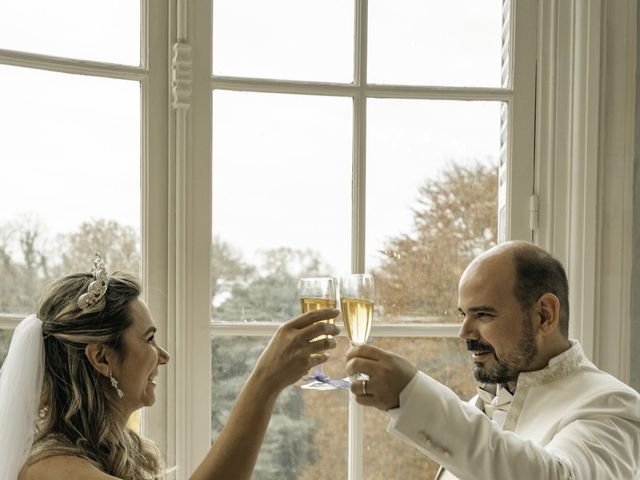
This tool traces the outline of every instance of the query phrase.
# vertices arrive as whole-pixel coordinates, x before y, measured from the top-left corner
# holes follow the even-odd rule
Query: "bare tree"
[[[82,223],[77,231],[58,237],[61,253],[61,262],[58,268],[58,274],[64,274],[72,272],[83,272],[90,271],[96,250],[103,254],[107,267],[111,270],[125,271],[136,274],[140,273],[139,235],[134,228],[123,225],[114,220],[96,219]]]

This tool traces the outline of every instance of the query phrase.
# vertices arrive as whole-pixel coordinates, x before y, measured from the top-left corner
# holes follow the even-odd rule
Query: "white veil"
[[[44,342],[42,334],[42,322],[34,314],[23,320],[15,330],[7,356],[0,372],[0,479],[16,479],[30,452],[34,437],[44,372]]]

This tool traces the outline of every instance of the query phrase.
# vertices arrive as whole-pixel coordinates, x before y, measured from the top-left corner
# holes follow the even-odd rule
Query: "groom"
[[[568,285],[565,271],[560,262],[540,248],[525,242],[508,242],[494,247],[478,257],[466,268],[459,282],[458,307],[463,323],[459,334],[472,354],[474,376],[479,383],[478,394],[468,403],[460,400],[455,393],[416,368],[401,356],[370,345],[352,347],[347,354],[349,374],[361,372],[369,375],[369,380],[354,382],[351,389],[359,403],[386,411],[390,415],[389,431],[442,465],[436,478],[440,480],[461,479],[640,479],[640,394],[596,367],[586,358],[578,341],[568,339]]]

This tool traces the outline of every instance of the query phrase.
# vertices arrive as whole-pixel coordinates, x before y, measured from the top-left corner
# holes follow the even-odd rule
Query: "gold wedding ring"
[[[363,380],[362,385],[362,392],[364,396],[366,396],[368,395],[366,387],[367,380]]]

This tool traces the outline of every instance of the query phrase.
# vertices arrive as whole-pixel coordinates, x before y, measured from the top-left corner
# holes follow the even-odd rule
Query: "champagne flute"
[[[373,317],[374,302],[375,294],[373,276],[369,274],[352,274],[341,277],[340,284],[340,296],[342,315],[346,334],[352,345],[360,345],[365,344],[369,336]],[[351,380],[368,380],[368,376],[358,373],[351,378]]]
[[[330,277],[312,277],[300,279],[298,289],[302,313],[310,312],[328,308],[336,308],[337,303],[336,298],[335,279]],[[306,378],[312,382],[302,385],[302,388],[316,390],[332,390],[337,388],[332,379],[326,376],[323,371],[322,364],[315,366],[314,375]],[[327,335],[322,335],[310,340],[315,341],[327,338]],[[334,319],[324,320],[324,322],[334,323]]]

